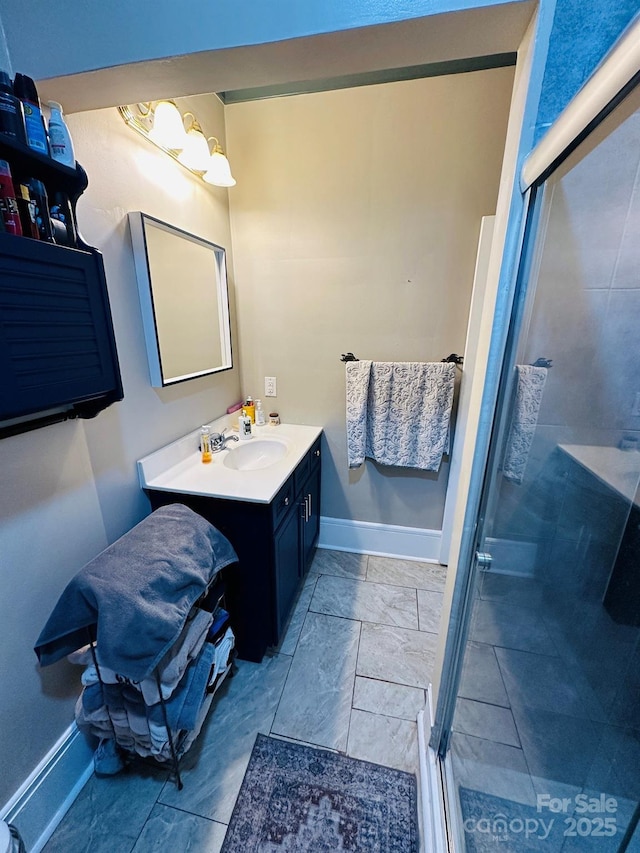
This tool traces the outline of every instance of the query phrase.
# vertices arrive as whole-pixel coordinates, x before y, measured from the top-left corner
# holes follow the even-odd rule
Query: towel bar
[[[462,365],[464,358],[456,353],[453,353],[440,361],[445,362],[452,362],[458,365]],[[360,361],[352,352],[348,352],[341,355],[341,362],[345,362]]]

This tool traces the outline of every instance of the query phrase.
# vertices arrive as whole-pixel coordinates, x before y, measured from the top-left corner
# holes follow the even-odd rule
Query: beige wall
[[[481,216],[494,213],[513,78],[513,68],[487,71],[234,105],[226,109],[228,151],[238,183],[230,197],[243,391],[261,398],[265,374],[278,377],[278,398],[272,402],[285,420],[319,424],[325,428],[329,452],[324,458],[323,516],[440,529],[448,471],[446,461],[437,474],[379,467],[368,461],[360,470],[348,472],[346,461],[344,368],[339,355],[351,349],[358,357],[379,360],[437,360],[464,349],[467,318]]]
[[[0,620],[3,641],[0,647],[0,804],[8,799],[71,723],[79,686],[78,668],[62,662],[40,672],[32,648],[45,621],[68,580],[92,557],[132,526],[150,510],[137,481],[135,460],[222,413],[239,392],[238,369],[169,388],[153,389],[150,384],[126,212],[138,209],[223,245],[230,245],[227,191],[209,189],[124,126],[115,108],[68,117],[78,160],[89,174],[89,187],[79,204],[78,219],[83,238],[103,252],[125,394],[124,400],[89,421],[67,422],[0,441],[0,467],[3,487],[0,491],[0,560],[3,594],[0,598]],[[222,108],[211,100],[211,121],[198,104],[197,112],[209,133],[224,135]]]

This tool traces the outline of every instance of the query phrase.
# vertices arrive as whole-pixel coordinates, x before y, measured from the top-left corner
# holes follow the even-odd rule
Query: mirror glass
[[[140,212],[131,212],[129,218],[152,386],[160,387],[232,368],[231,340],[225,252],[224,248]]]

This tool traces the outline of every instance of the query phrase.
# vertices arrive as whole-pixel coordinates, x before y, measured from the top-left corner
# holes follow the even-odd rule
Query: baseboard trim
[[[446,837],[444,814],[444,801],[436,755],[428,744],[430,732],[433,721],[432,689],[430,684],[427,693],[427,703],[425,709],[418,712],[417,719],[419,759],[420,798],[423,832],[421,838],[421,853],[447,853],[448,847]]]
[[[30,853],[39,853],[43,848],[93,772],[93,750],[73,722],[9,801],[0,810],[0,818],[17,826]]]
[[[327,549],[385,556],[415,561],[421,561],[437,563],[440,551],[441,531],[327,517],[321,517],[318,547]]]

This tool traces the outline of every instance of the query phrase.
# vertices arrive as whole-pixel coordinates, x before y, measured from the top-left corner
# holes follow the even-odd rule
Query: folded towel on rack
[[[184,505],[173,504],[158,509],[87,564],[67,585],[34,647],[42,666],[51,664],[87,644],[87,629],[95,629],[101,663],[132,681],[141,681],[150,676],[180,636],[192,608],[221,569],[238,560],[229,540],[207,521]]]
[[[449,430],[455,379],[455,364],[450,362],[419,363],[415,362],[372,362],[367,360],[346,363],[347,404],[346,408],[348,464],[350,468],[360,467],[366,456],[383,465],[417,468],[424,470],[438,470],[443,454],[449,451]]]
[[[511,423],[505,449],[503,461],[503,474],[506,479],[517,484],[522,483],[535,431],[544,388],[548,372],[547,368],[530,365],[516,365],[516,384]]]

